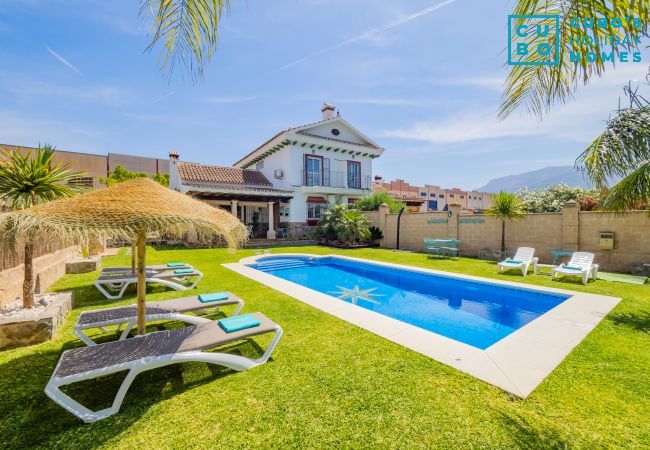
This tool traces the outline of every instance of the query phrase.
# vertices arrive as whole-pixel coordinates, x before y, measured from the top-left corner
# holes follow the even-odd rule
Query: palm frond
[[[618,211],[623,211],[629,209],[647,208],[650,203],[650,160],[646,160],[615,185],[614,185],[601,205],[603,209]]]
[[[576,167],[585,171],[598,187],[605,187],[610,177],[624,177],[632,170],[636,168],[640,162],[650,159],[650,106],[621,110],[614,118],[608,121],[605,131],[595,139],[579,157],[576,161]]]
[[[205,65],[209,62],[218,45],[218,27],[224,12],[228,12],[230,5],[230,0],[140,0],[141,8],[141,16],[153,16],[153,33],[147,50],[151,50],[159,44],[162,46],[159,62],[162,69],[171,75],[176,66],[180,65],[184,68],[192,80],[202,79]]]
[[[503,220],[513,220],[522,216],[525,211],[522,201],[514,194],[508,193],[502,191],[492,196],[492,203],[490,207],[486,209],[485,213],[499,218]]]
[[[582,38],[586,36],[614,36],[619,38],[647,36],[648,21],[650,17],[650,1],[622,0],[613,2],[602,0],[520,0],[512,14],[519,15],[535,15],[543,14],[560,16],[560,35],[556,36],[560,41],[559,65],[512,65],[507,78],[498,114],[502,120],[519,108],[523,108],[533,115],[541,119],[557,101],[563,103],[571,99],[580,82],[587,84],[593,77],[602,75],[606,68],[606,64],[600,56],[601,51],[609,47],[596,43],[585,43]],[[585,27],[583,21],[579,27],[571,27],[571,20],[577,18],[640,18],[643,28],[637,28],[633,22],[625,20],[620,28],[614,28],[609,20],[608,27],[594,29]],[[616,57],[622,52],[636,49],[637,45],[633,41],[610,47]],[[531,52],[519,61],[530,63],[545,62],[548,57],[542,57],[536,52]],[[534,48],[543,40],[532,32],[526,40],[530,48]],[[591,63],[583,56],[590,51],[595,52],[599,57]],[[571,52],[583,55],[575,62],[571,60]]]

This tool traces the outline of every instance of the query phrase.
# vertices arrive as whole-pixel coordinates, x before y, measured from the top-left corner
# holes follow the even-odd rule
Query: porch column
[[[268,202],[268,216],[269,228],[267,232],[267,239],[276,239],[276,234],[274,230],[274,202]]]
[[[236,200],[231,200],[231,214],[236,217],[237,217],[237,211],[238,201]]]

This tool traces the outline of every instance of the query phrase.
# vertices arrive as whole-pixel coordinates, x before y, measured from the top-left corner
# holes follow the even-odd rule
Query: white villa
[[[211,166],[180,161],[177,153],[170,153],[170,188],[186,193],[209,203],[229,210],[247,224],[255,236],[274,239],[278,236],[303,237],[309,227],[315,225],[328,205],[335,203],[351,203],[371,192],[372,160],[382,155],[384,149],[351,125],[335,112],[335,107],[325,103],[322,109],[323,117],[321,121],[281,131],[230,167]]]

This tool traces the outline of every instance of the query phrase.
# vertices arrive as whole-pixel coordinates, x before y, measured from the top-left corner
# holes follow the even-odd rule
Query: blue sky
[[[498,123],[496,113],[506,72],[503,49],[507,44],[507,17],[515,2],[491,0],[278,0],[262,2],[233,1],[234,7],[222,24],[220,46],[201,83],[193,84],[176,75],[170,79],[157,67],[158,52],[146,53],[148,24],[138,18],[138,0],[2,0],[0,12],[0,143],[34,146],[45,141],[62,149],[100,153],[111,152],[163,157],[172,149],[180,151],[181,159],[228,166],[280,130],[318,120],[323,100],[337,105],[343,117],[387,149],[375,163],[375,174],[447,187],[476,188],[492,178],[553,165],[569,165],[600,130],[617,101],[627,80],[644,77],[648,63],[622,64],[591,85],[580,89],[573,103],[559,107],[542,123],[522,113]]]

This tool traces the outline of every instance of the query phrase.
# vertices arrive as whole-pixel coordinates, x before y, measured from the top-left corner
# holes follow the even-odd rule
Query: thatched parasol
[[[221,236],[232,249],[244,242],[247,232],[245,226],[232,214],[165,187],[147,178],[138,178],[84,194],[39,205],[26,209],[0,214],[0,230],[5,245],[11,245],[20,239],[32,239],[37,236],[52,236],[61,239],[87,243],[94,239],[121,238],[137,243],[138,265],[137,301],[138,311],[138,333],[145,333],[145,300],[146,234],[155,233],[170,237],[181,237],[186,233],[194,233],[199,240]]]

